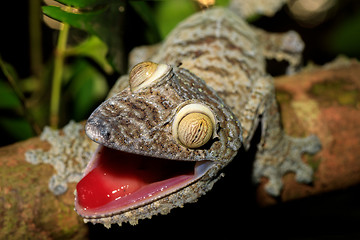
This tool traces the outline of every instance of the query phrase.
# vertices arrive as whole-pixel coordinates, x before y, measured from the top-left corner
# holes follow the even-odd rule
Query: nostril
[[[111,136],[111,132],[102,119],[94,117],[90,117],[87,122],[85,128],[86,133],[90,139],[94,140],[93,141],[97,142],[101,141],[101,142],[109,140]]]
[[[111,135],[109,131],[104,131],[104,134],[103,135],[105,140],[109,140],[110,139],[110,135]]]

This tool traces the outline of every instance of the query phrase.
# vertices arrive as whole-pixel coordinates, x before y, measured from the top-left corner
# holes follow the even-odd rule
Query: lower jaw
[[[123,212],[116,213],[111,215],[96,216],[88,217],[83,217],[85,223],[99,224],[103,224],[106,228],[110,228],[112,224],[116,224],[120,226],[124,223],[128,223],[132,225],[135,225],[139,223],[139,220],[146,219],[150,219],[156,215],[165,215],[169,213],[172,209],[185,206],[183,204],[194,203],[199,198],[207,192],[211,190],[214,183],[218,181],[222,176],[221,174],[213,178],[208,178],[193,182],[193,183],[173,193],[163,197],[155,201],[137,208],[128,209],[127,211]]]
[[[191,171],[180,172],[177,174],[168,178],[146,184],[130,194],[120,197],[101,206],[90,208],[82,206],[79,202],[79,197],[77,193],[75,199],[75,209],[79,215],[85,218],[94,218],[115,215],[146,205],[165,197],[182,189],[201,179],[211,167],[213,163],[209,161],[200,161],[198,162],[188,162],[185,164],[190,164],[193,170]],[[105,147],[99,145],[99,148],[94,155],[94,157],[89,164],[85,172],[85,176],[99,165],[101,160],[98,153]],[[170,162],[175,160],[165,160]]]

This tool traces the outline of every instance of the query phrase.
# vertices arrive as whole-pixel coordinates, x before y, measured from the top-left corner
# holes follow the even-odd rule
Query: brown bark
[[[83,239],[87,234],[87,227],[74,211],[74,193],[75,184],[69,184],[69,190],[63,195],[59,196],[55,196],[49,191],[48,186],[49,179],[55,172],[52,166],[47,164],[42,164],[34,165],[25,161],[25,152],[30,149],[36,149],[40,148],[46,150],[50,148],[50,145],[36,137],[23,142],[0,148],[0,239]]]
[[[284,188],[280,198],[275,199],[266,194],[263,187],[267,180],[263,179],[257,190],[258,203],[263,206],[305,197],[326,192],[349,187],[360,183],[360,124],[360,64],[354,61],[348,61],[344,64],[336,64],[330,67],[324,66],[318,69],[297,74],[293,76],[280,77],[276,79],[277,96],[281,107],[284,126],[289,135],[303,136],[313,133],[318,135],[323,145],[322,151],[314,156],[304,156],[304,160],[308,162],[315,170],[314,181],[312,185],[299,184],[294,179],[294,174],[290,173],[284,176]],[[30,149],[39,149],[48,150],[51,146],[38,138],[33,138],[0,149],[0,239],[11,237],[17,239],[24,237],[38,239],[81,239],[87,235],[87,227],[77,215],[73,209],[73,192],[76,184],[70,184],[67,193],[56,197],[49,191],[48,186],[49,179],[55,172],[52,166],[47,164],[34,165],[25,161],[25,152]]]
[[[295,181],[293,172],[283,176],[284,186],[280,199],[275,199],[266,194],[263,187],[267,180],[264,178],[257,190],[257,198],[260,205],[268,205],[350,187],[360,183],[360,85],[360,64],[355,61],[346,60],[337,62],[314,70],[307,71],[291,76],[286,76],[275,79],[275,84],[277,91],[277,96],[281,109],[283,122],[286,132],[292,135],[301,137],[313,133],[319,137],[322,143],[322,151],[313,156],[304,156],[304,160],[312,166],[315,171],[314,180],[311,185],[300,184]]]

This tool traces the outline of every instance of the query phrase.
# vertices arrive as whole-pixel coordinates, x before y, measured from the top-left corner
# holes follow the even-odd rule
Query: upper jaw
[[[241,127],[239,122],[231,111],[217,95],[215,91],[208,87],[204,81],[184,69],[174,67],[166,77],[166,81],[160,81],[153,86],[141,90],[134,93],[128,88],[110,98],[103,103],[92,113],[87,122],[86,127],[86,134],[94,141],[105,146],[122,151],[153,157],[159,157],[167,159],[191,161],[200,161],[204,160],[219,161],[226,161],[232,158],[241,145]],[[198,103],[208,106],[213,112],[216,117],[216,121],[218,124],[217,139],[211,144],[198,149],[186,149],[173,138],[172,129],[173,120],[177,110],[187,104],[193,103]]]
[[[160,119],[155,119],[147,116],[140,120],[130,113],[137,110],[124,110],[123,106],[118,107],[124,111],[119,111],[110,116],[108,113],[110,108],[112,108],[112,102],[117,102],[120,106],[122,101],[116,101],[123,97],[117,95],[105,102],[94,111],[87,121],[85,128],[87,136],[94,141],[104,146],[121,151],[152,157],[158,157],[166,159],[188,161],[204,161],[202,160],[218,161],[222,151],[226,149],[228,139],[225,133],[216,133],[216,139],[210,141],[206,146],[196,149],[188,149],[177,142],[174,138],[172,132],[172,126],[173,116],[177,108],[173,111],[169,110],[168,111],[160,109],[157,115]],[[148,107],[151,103],[147,103]],[[152,126],[148,123],[151,122]]]

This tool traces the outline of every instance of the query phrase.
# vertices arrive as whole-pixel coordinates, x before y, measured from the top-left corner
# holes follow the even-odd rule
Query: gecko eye
[[[216,128],[216,120],[214,115],[210,108],[202,104],[189,104],[179,110],[175,116],[172,127],[172,131],[174,139],[182,145],[188,148],[198,148],[206,144],[209,140],[215,136]]]
[[[164,64],[158,64],[149,61],[143,62],[142,62],[134,66],[130,72],[129,77],[130,91],[134,92],[138,90],[149,86],[157,82],[167,75],[171,69],[172,68],[168,65]]]

